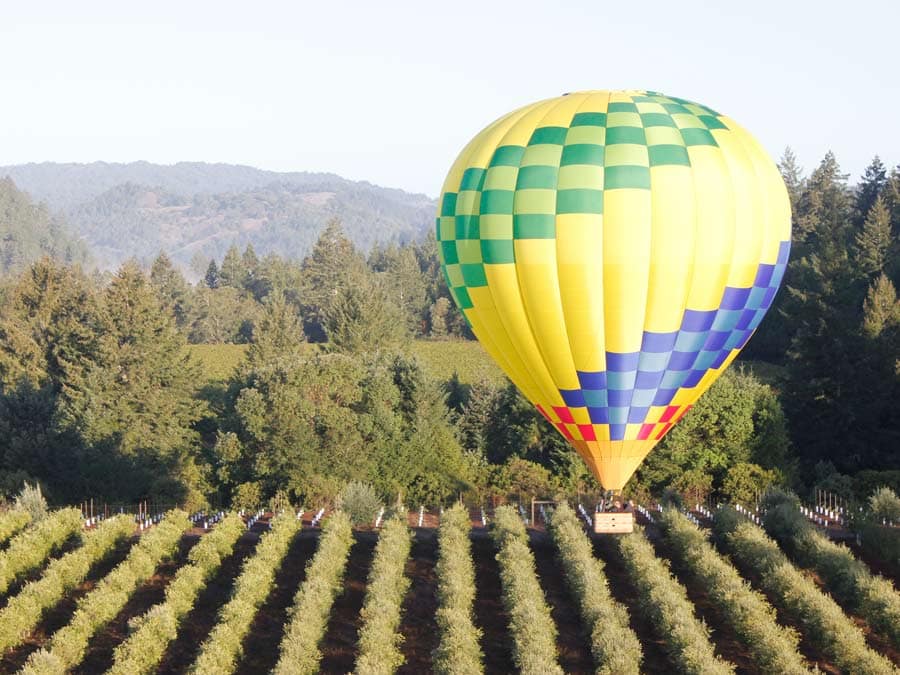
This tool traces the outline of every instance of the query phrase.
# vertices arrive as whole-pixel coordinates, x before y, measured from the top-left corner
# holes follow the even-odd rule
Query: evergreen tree
[[[283,294],[276,292],[266,298],[263,311],[253,329],[252,340],[247,356],[248,366],[253,370],[281,359],[289,361],[296,359],[302,354],[302,345],[304,338],[302,325],[296,307],[287,302]]]
[[[900,303],[897,298],[895,287],[883,272],[877,277],[868,290],[863,310],[863,329],[866,335],[872,338],[877,338],[894,325],[900,323]]]
[[[875,200],[867,214],[861,229],[856,236],[856,262],[859,273],[868,279],[882,272],[885,268],[888,253],[891,242],[891,229],[890,216],[884,199],[879,195]]]
[[[227,251],[223,259],[218,272],[218,283],[220,287],[232,287],[238,289],[243,289],[247,274],[241,255],[236,245],[232,244]]]
[[[439,297],[431,306],[429,310],[429,314],[430,336],[437,338],[442,338],[446,336],[448,332],[448,314],[450,310],[450,301],[445,297]]]
[[[301,282],[301,295],[304,307],[305,331],[312,341],[322,342],[326,339],[325,323],[326,315],[332,311],[332,305],[349,284],[364,277],[365,262],[344,233],[339,221],[333,220],[328,223],[316,243],[310,255],[305,258],[302,265]]]
[[[337,294],[323,314],[324,326],[331,349],[350,352],[365,352],[399,345],[409,339],[409,331],[399,306],[389,301],[387,293],[382,282],[364,270],[342,288],[338,289]]]
[[[861,181],[856,191],[855,217],[854,221],[857,225],[861,224],[871,211],[875,204],[883,194],[888,181],[886,168],[877,154],[866,169]]]
[[[215,260],[211,259],[204,275],[204,282],[207,288],[214,289],[218,288],[220,284],[218,266]]]
[[[779,163],[779,168],[787,189],[792,213],[796,219],[804,184],[804,180],[801,168],[797,162],[797,158],[790,146],[786,147],[783,155]]]
[[[181,329],[187,324],[189,310],[189,288],[181,272],[175,268],[165,251],[160,253],[151,265],[150,280],[151,284],[156,291],[163,306],[174,315],[177,326]]]

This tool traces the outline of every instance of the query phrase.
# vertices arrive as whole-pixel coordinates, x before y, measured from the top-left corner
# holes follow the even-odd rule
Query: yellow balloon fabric
[[[580,453],[605,488],[620,490],[647,454],[733,360],[763,318],[781,282],[790,249],[790,205],[779,170],[757,142],[731,119],[691,101],[644,91],[586,91],[534,103],[501,118],[479,133],[463,150],[448,174],[439,203],[437,234],[440,259],[450,291],[479,341],[530,401]]]

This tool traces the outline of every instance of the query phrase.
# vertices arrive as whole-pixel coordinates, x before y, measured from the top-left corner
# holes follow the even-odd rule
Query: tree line
[[[113,274],[92,273],[60,258],[44,258],[4,282],[0,307],[0,493],[15,494],[25,480],[40,480],[55,501],[74,501],[90,495],[123,502],[148,496],[199,505],[206,500],[250,506],[279,494],[308,503],[334,496],[347,481],[369,481],[383,494],[434,504],[465,492],[480,500],[494,496],[587,492],[598,489],[581,460],[511,384],[430,380],[411,354],[410,340],[472,339],[467,324],[451,302],[440,270],[433,235],[405,245],[380,246],[364,256],[334,220],[325,228],[306,258],[293,260],[232,246],[220,260],[210,260],[200,281],[191,284],[164,252],[146,269],[131,260]],[[815,483],[852,496],[880,482],[897,486],[898,412],[893,404],[900,392],[900,308],[894,288],[900,274],[900,172],[873,161],[859,185],[851,187],[830,152],[807,179],[788,150],[781,163],[794,211],[794,248],[784,284],[773,309],[745,351],[751,359],[775,364],[780,376],[766,384],[739,363],[715,385],[651,455],[628,488],[638,495],[671,487],[698,498],[712,493],[746,500],[775,481],[803,489]],[[190,344],[247,343],[246,357],[226,384],[207,383],[187,348]]]

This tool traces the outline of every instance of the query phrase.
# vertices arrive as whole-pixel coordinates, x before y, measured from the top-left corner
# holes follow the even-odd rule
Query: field
[[[0,554],[0,570],[10,579],[0,609],[1,672],[148,673],[419,673],[434,672],[541,673],[714,673],[827,672],[892,673],[900,662],[896,580],[871,576],[865,566],[850,555],[846,563],[865,588],[878,588],[877,603],[854,603],[852,591],[830,586],[814,558],[790,562],[761,528],[727,508],[715,515],[716,530],[726,534],[709,543],[710,513],[640,512],[635,535],[592,536],[574,510],[561,506],[547,523],[543,517],[527,529],[514,507],[491,510],[484,528],[480,510],[455,507],[442,513],[411,514],[353,530],[344,514],[326,515],[323,529],[316,513],[197,516],[174,512],[138,534],[132,517],[113,518],[76,534],[71,511],[61,511],[35,525],[14,524]]]
[[[411,351],[429,376],[440,381],[447,381],[456,373],[462,383],[471,384],[485,380],[500,386],[505,380],[503,373],[477,341],[456,341],[417,340],[411,343]],[[228,379],[242,360],[248,345],[234,344],[199,344],[189,346],[189,354],[199,362],[206,382],[219,383]],[[761,361],[739,361],[735,365],[748,369],[763,382],[776,385],[782,376],[781,367]],[[314,345],[308,345],[308,349],[314,349]]]

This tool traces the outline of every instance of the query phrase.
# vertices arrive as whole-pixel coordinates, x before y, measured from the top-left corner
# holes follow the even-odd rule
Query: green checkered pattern
[[[452,295],[462,310],[473,306],[467,289],[486,285],[485,265],[515,263],[514,244],[515,239],[555,239],[557,214],[603,214],[604,191],[619,189],[650,189],[651,166],[690,166],[688,146],[717,145],[711,130],[727,128],[718,113],[703,105],[653,92],[629,94],[630,101],[610,102],[606,111],[578,111],[567,126],[537,126],[526,145],[498,145],[486,167],[466,167],[458,186],[441,196],[436,228],[440,260]]]

